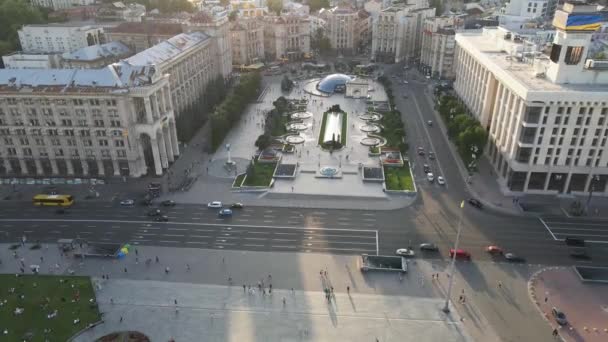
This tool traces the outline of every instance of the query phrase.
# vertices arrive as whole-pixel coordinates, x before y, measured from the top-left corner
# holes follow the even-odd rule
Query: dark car
[[[562,311],[555,307],[553,307],[551,312],[556,322],[560,325],[566,325],[568,324],[566,316]]]
[[[435,156],[434,152],[429,152],[428,156],[430,160],[435,160]]]
[[[436,244],[432,243],[422,243],[421,245],[420,243],[419,249],[422,251],[427,251],[436,252],[440,249],[439,248]]]
[[[150,198],[146,198],[142,199],[140,203],[142,204],[140,205],[147,206],[151,205],[152,201]]]
[[[470,205],[479,209],[481,209],[483,208],[483,204],[478,200],[474,198],[470,198],[469,197],[468,202]]]
[[[585,246],[585,242],[584,239],[579,238],[575,237],[566,237],[564,241],[565,241],[566,245],[570,246],[574,246],[581,247]]]
[[[518,263],[522,263],[526,262],[525,258],[519,256],[513,253],[507,253],[503,255],[508,262]]]
[[[423,167],[423,169],[425,173],[429,173],[431,170],[429,165],[428,164],[424,164]]]
[[[230,207],[234,209],[241,209],[245,206],[241,203],[237,203],[239,202],[235,203],[232,203]]]
[[[152,209],[154,210],[150,210],[147,214],[149,216],[160,216],[162,215],[162,211],[159,209]]]
[[[591,257],[587,252],[585,249],[575,249],[570,251],[570,256],[575,259],[588,260],[592,259],[591,258]]]
[[[155,221],[160,222],[168,222],[169,220],[168,216],[164,215],[160,215],[162,216],[158,216],[154,218]]]
[[[166,200],[161,202],[161,205],[167,207],[173,207],[177,204],[172,200]]]

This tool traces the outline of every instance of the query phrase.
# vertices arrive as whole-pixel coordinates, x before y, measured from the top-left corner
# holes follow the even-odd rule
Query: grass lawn
[[[387,190],[405,190],[414,191],[414,188],[412,176],[410,172],[408,161],[404,161],[404,167],[392,167],[384,166],[385,180]]]
[[[89,277],[34,275],[25,275],[17,277],[13,274],[0,275],[0,299],[8,301],[0,307],[0,341],[23,341],[26,333],[31,333],[33,338],[29,341],[45,341],[44,329],[51,329],[50,333],[46,334],[46,338],[50,341],[66,341],[73,335],[90,324],[100,320],[100,316],[96,302],[90,303],[89,300],[95,298],[93,288]],[[18,315],[14,314],[15,308],[24,308],[23,313]],[[50,319],[46,316],[52,313],[57,309],[57,315]],[[4,335],[3,329],[8,329],[8,334]],[[81,321],[74,325],[76,319]],[[73,302],[78,296],[79,300]],[[10,292],[14,287],[14,293]],[[23,300],[19,297],[23,295]]]
[[[234,183],[236,187],[240,187],[245,176],[245,174],[241,174],[237,176],[235,181]]]
[[[269,186],[272,179],[273,173],[277,163],[260,163],[256,161],[254,164],[254,169],[253,173],[248,175],[243,186]]]

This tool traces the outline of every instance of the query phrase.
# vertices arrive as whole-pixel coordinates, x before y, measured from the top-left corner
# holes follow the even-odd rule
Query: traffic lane
[[[549,217],[547,218],[540,218],[540,220],[554,239],[561,241],[568,237],[573,237],[584,239],[586,242],[600,244],[608,244],[608,222],[600,220],[585,219],[577,218],[571,219],[563,218]]]

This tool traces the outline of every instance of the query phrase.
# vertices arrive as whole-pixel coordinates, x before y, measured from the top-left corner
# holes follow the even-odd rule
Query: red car
[[[486,252],[487,252],[493,255],[501,255],[505,252],[499,247],[494,245],[490,245],[485,248]]]
[[[470,260],[471,258],[471,254],[468,252],[462,249],[455,250],[451,248],[449,252],[450,258],[454,257],[454,253],[456,255],[455,259],[461,259]]]

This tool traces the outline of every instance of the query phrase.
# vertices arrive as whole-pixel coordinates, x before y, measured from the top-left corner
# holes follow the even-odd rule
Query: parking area
[[[553,217],[542,217],[540,220],[555,241],[562,241],[567,237],[584,239],[586,243],[593,243],[608,244],[608,222],[604,220],[595,220],[575,218]]]

